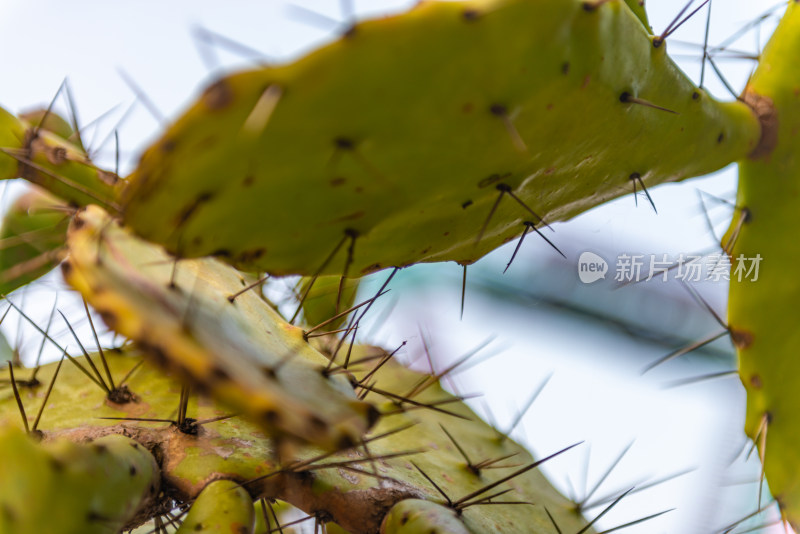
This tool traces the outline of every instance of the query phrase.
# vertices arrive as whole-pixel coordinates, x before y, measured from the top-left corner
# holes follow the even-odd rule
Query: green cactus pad
[[[42,118],[34,116],[34,124],[20,120],[0,107],[0,179],[24,178],[41,187],[74,206],[83,206],[91,203],[100,205],[115,213],[118,209],[118,189],[121,185],[116,174],[98,168],[80,148],[63,138],[63,132],[56,119],[48,120],[40,129],[35,125],[41,123]],[[46,128],[54,128],[54,133]]]
[[[327,378],[320,372],[329,361],[305,341],[302,330],[289,324],[252,290],[229,300],[249,283],[239,272],[215,260],[190,260],[175,265],[161,248],[142,241],[122,228],[98,207],[90,206],[74,217],[68,236],[69,257],[63,265],[65,277],[101,315],[109,327],[135,341],[163,365],[176,368],[185,374],[197,389],[207,391],[258,422],[268,432],[317,444],[326,448],[335,448],[357,441],[373,421],[374,412],[371,406],[356,399],[350,386],[342,376]]]
[[[17,429],[5,428],[0,431],[0,479],[4,482],[0,486],[0,533],[115,534],[133,519],[141,505],[156,496],[159,483],[159,470],[154,458],[144,447],[123,436],[106,436],[87,444],[77,444],[67,441],[58,441],[41,445]]]
[[[254,530],[255,513],[251,497],[245,489],[230,480],[218,480],[210,483],[198,496],[181,526],[175,534],[253,534]]]
[[[738,351],[741,379],[747,391],[746,433],[759,444],[770,489],[780,504],[784,515],[797,528],[800,524],[800,428],[797,416],[800,375],[797,371],[797,349],[800,338],[797,309],[800,298],[800,279],[797,275],[800,253],[793,230],[796,225],[797,198],[800,194],[800,138],[796,129],[800,121],[800,78],[793,59],[800,54],[800,6],[790,1],[787,12],[761,56],[761,61],[745,92],[745,98],[761,114],[765,134],[759,149],[748,159],[741,162],[737,210],[726,240],[735,241],[731,254],[732,264],[728,314],[729,326]],[[757,256],[761,258],[757,280],[753,280],[754,272],[739,279],[736,269],[740,255],[744,258],[743,266],[748,270]]]
[[[666,55],[665,46],[654,47],[647,29],[622,0],[594,3],[576,0],[478,0],[465,2],[422,2],[405,14],[359,23],[340,39],[290,64],[234,74],[213,83],[143,156],[123,196],[124,219],[135,231],[182,257],[216,255],[244,269],[279,274],[350,273],[356,276],[390,266],[448,260],[469,263],[522,233],[525,222],[561,221],[610,199],[632,192],[634,176],[650,185],[708,173],[746,155],[757,143],[760,125],[742,102],[720,103],[693,85]],[[654,109],[643,100],[669,110]]]
[[[65,253],[66,232],[70,216],[67,206],[52,196],[37,189],[25,193],[14,202],[5,214],[0,231],[0,294],[4,295],[42,276],[59,264]]]

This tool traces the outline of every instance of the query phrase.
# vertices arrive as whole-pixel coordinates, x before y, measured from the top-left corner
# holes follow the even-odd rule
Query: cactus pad
[[[132,236],[97,207],[90,206],[75,216],[68,235],[69,258],[63,265],[66,280],[82,293],[112,329],[132,339],[162,364],[176,368],[190,378],[195,388],[209,392],[230,405],[232,409],[248,415],[270,432],[332,448],[357,441],[373,421],[374,411],[368,404],[358,401],[346,380],[342,376],[326,377],[320,372],[329,360],[305,342],[302,330],[289,324],[252,290],[231,301],[230,297],[249,283],[237,271],[215,260],[190,260],[175,265],[161,249]]]
[[[357,24],[346,36],[290,64],[234,74],[216,81],[144,154],[123,195],[124,220],[146,239],[163,244],[180,257],[215,255],[242,268],[279,274],[349,273],[359,275],[387,267],[434,261],[471,262],[523,232],[524,222],[559,221],[632,190],[633,177],[650,185],[708,173],[744,156],[755,146],[759,133],[758,122],[744,103],[721,104],[693,85],[666,55],[665,46],[654,47],[647,29],[622,0],[594,3],[575,0],[483,0],[454,2],[422,2],[407,13]]]
[[[796,126],[800,121],[800,78],[792,60],[800,51],[800,9],[797,2],[790,2],[786,13],[761,57],[761,63],[747,87],[745,97],[761,115],[765,133],[760,148],[746,160],[741,162],[736,214],[726,239],[734,247],[730,250],[732,263],[728,318],[731,332],[739,357],[741,380],[747,391],[746,433],[758,444],[770,489],[781,506],[784,515],[797,529],[800,524],[800,450],[797,445],[800,433],[797,414],[800,374],[796,372],[799,337],[797,308],[800,297],[800,282],[797,275],[800,253],[793,230],[797,215],[796,200],[800,192],[800,141]],[[757,257],[761,258],[756,280],[754,273],[740,277],[736,270],[741,256],[744,260],[742,266],[749,269]]]
[[[39,190],[31,190],[17,199],[5,214],[0,231],[0,294],[6,294],[42,276],[59,264],[65,252],[66,232],[70,215],[65,205],[55,198]]]

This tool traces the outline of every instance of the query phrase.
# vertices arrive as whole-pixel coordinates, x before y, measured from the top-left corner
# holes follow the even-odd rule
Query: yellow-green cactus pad
[[[85,444],[78,444],[63,440],[41,444],[17,429],[5,428],[0,431],[0,450],[3,454],[0,467],[0,534],[43,533],[78,534],[116,534],[133,519],[142,504],[155,497],[159,487],[159,470],[154,458],[144,447],[123,436],[106,436]]]
[[[84,151],[64,138],[56,119],[41,124],[42,117],[33,117],[35,123],[28,123],[0,108],[0,179],[24,178],[43,188],[72,205],[81,206],[94,203],[114,212],[118,210],[118,198],[119,179],[115,174],[96,167]],[[54,127],[55,132],[47,130]]]
[[[693,84],[666,55],[666,46],[656,47],[641,21],[623,1],[539,0],[423,1],[405,14],[359,23],[340,39],[290,64],[234,74],[215,81],[142,157],[123,194],[124,220],[138,233],[182,257],[216,255],[244,269],[279,274],[349,273],[358,275],[390,266],[448,260],[469,263],[523,232],[525,222],[561,221],[610,199],[631,192],[635,179],[650,185],[708,173],[746,155],[758,141],[760,126],[748,107],[741,102],[719,103]]]
[[[770,490],[781,505],[783,513],[796,529],[800,524],[800,422],[798,416],[800,381],[798,364],[800,280],[797,273],[800,257],[796,235],[797,199],[800,193],[800,76],[794,59],[800,55],[800,5],[790,1],[787,12],[761,56],[761,61],[745,92],[745,99],[758,110],[765,126],[765,134],[759,149],[740,164],[738,207],[725,242],[733,243],[728,321],[738,353],[741,379],[747,391],[746,432],[759,445]]]
[[[202,491],[193,504],[188,514],[176,534],[254,534],[255,512],[250,495],[244,488],[229,480],[220,480],[212,482]]]
[[[0,294],[6,294],[42,276],[59,264],[65,253],[66,232],[70,216],[67,206],[54,197],[36,189],[21,195],[5,213],[0,230]]]
[[[65,277],[101,315],[110,328],[135,341],[163,365],[179,369],[197,389],[208,392],[229,404],[230,408],[250,417],[271,433],[314,443],[326,448],[335,448],[357,441],[374,420],[375,414],[371,406],[356,399],[351,386],[343,376],[326,377],[322,372],[329,360],[307,343],[301,329],[289,324],[253,291],[245,292],[233,301],[229,298],[249,283],[238,271],[213,259],[183,261],[175,265],[162,249],[134,237],[96,206],[90,206],[74,217],[68,236],[69,257],[63,265]]]

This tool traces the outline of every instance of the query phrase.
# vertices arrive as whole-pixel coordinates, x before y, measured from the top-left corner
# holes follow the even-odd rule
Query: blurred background
[[[735,373],[735,354],[726,337],[644,373],[647,366],[678,349],[722,332],[709,307],[724,318],[728,283],[723,279],[692,282],[702,302],[672,276],[624,286],[613,280],[619,255],[642,255],[647,269],[650,259],[674,261],[681,255],[719,254],[718,241],[731,218],[736,186],[736,169],[729,168],[709,177],[649,189],[657,214],[644,196],[628,195],[554,227],[553,241],[568,256],[564,260],[536,235],[528,235],[507,273],[503,274],[516,243],[497,250],[468,269],[463,319],[460,315],[462,268],[456,264],[420,265],[400,271],[360,332],[362,339],[392,349],[407,340],[402,359],[427,368],[426,346],[438,371],[480,347],[476,355],[449,377],[448,388],[464,394],[481,393],[469,401],[475,410],[502,429],[509,429],[535,392],[547,383],[511,433],[541,457],[581,439],[586,443],[543,468],[561,491],[586,505],[586,517],[593,518],[614,498],[632,486],[637,489],[597,523],[603,531],[674,507],[673,512],[623,530],[631,534],[720,532],[757,509],[760,466],[742,431],[745,397]],[[4,50],[0,104],[14,113],[46,106],[65,77],[69,79],[81,124],[88,124],[84,137],[97,152],[96,159],[113,169],[115,157],[113,129],[119,130],[121,168],[124,174],[167,119],[176,115],[199,89],[220,73],[261,62],[285,62],[336,37],[354,17],[366,18],[407,9],[414,2],[393,0],[189,1],[0,0],[0,50]],[[715,62],[725,81],[707,63],[703,81],[709,92],[726,101],[741,91],[783,6],[745,0],[716,0],[705,5],[668,40],[669,52],[696,83],[700,81],[702,52],[709,6],[711,10],[708,39]],[[79,301],[64,288],[59,274],[54,273],[11,297],[37,319],[45,322],[55,301],[85,336],[90,336]],[[11,313],[0,328],[30,365],[39,351],[40,336]],[[587,285],[578,280],[578,257],[588,250],[607,261],[611,271],[606,278]],[[662,32],[686,4],[676,0],[649,0],[647,5],[654,32]],[[784,532],[774,506],[735,527],[731,532]],[[359,299],[371,297],[389,273],[377,273],[363,282]],[[25,187],[21,183],[1,184],[3,210]],[[275,293],[292,286],[291,278],[271,285]],[[125,77],[135,81],[148,100],[140,100]],[[69,344],[69,332],[59,323],[53,330]],[[58,357],[46,347],[44,361]],[[66,116],[63,99],[55,107]]]

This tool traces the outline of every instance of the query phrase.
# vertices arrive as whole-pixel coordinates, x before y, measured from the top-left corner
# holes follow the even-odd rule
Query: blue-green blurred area
[[[727,337],[642,374],[646,367],[671,352],[723,330],[704,303],[724,319],[726,282],[691,282],[701,301],[674,279],[619,286],[614,281],[614,263],[619,254],[669,255],[713,253],[730,217],[736,185],[735,168],[712,177],[649,190],[659,214],[654,213],[645,196],[623,198],[542,232],[567,256],[565,260],[535,233],[529,233],[511,267],[502,275],[516,244],[511,243],[468,268],[463,320],[460,315],[463,267],[455,264],[420,265],[400,271],[359,328],[360,339],[393,349],[408,340],[398,357],[422,369],[429,365],[425,346],[438,372],[480,346],[476,355],[445,378],[448,387],[463,394],[481,393],[469,401],[479,413],[506,430],[541,384],[548,383],[511,433],[541,457],[582,439],[586,443],[543,467],[557,487],[577,500],[600,504],[586,511],[593,518],[607,502],[631,487],[638,488],[598,522],[602,531],[673,507],[675,511],[620,531],[635,534],[706,534],[719,531],[757,509],[759,466],[743,434],[744,393],[735,374],[688,384],[686,380],[736,369],[735,356]],[[84,133],[100,161],[112,167],[116,157],[110,132],[120,132],[122,170],[132,168],[141,149],[162,127],[147,107],[173,118],[200,86],[219,72],[263,61],[285,61],[336,37],[350,15],[339,8],[352,5],[357,16],[371,16],[407,8],[413,1],[368,0],[342,3],[328,0],[213,2],[209,0],[142,1],[130,3],[0,0],[0,49],[15,51],[4,56],[4,83],[0,84],[0,104],[16,112],[47,104],[65,76],[69,76],[82,124],[104,116]],[[732,98],[725,84],[740,92],[754,64],[747,56],[757,54],[776,22],[768,4],[743,0],[714,0],[708,43],[724,82],[709,65],[701,66],[707,5],[668,39],[668,48],[691,78],[722,99]],[[79,299],[65,288],[55,272],[11,297],[40,325],[46,324],[53,305],[64,311],[83,340],[93,340]],[[41,336],[12,311],[1,326],[10,344],[32,366],[41,349]],[[611,270],[605,279],[586,285],[578,279],[578,256],[587,250],[607,260]],[[654,30],[660,34],[684,6],[684,1],[649,0],[648,8]],[[52,336],[77,353],[77,346],[59,316],[50,327]],[[775,520],[775,507],[731,530],[739,534]],[[389,274],[382,271],[362,283],[360,299],[370,298]],[[147,95],[148,103],[139,100],[117,74],[122,67]],[[288,295],[294,279],[271,282],[272,293]],[[2,199],[4,209],[24,186],[11,182]],[[41,358],[50,362],[60,355],[47,345]],[[686,474],[654,487],[651,483],[678,473]],[[605,479],[604,475],[629,445],[628,451]],[[753,532],[785,532],[778,525]],[[0,361],[9,352],[0,342]],[[755,20],[762,23],[738,34]],[[55,109],[66,115],[62,100]]]

